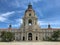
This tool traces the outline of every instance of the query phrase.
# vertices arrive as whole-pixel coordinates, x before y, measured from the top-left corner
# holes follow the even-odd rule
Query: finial
[[[9,24],[9,28],[13,27],[11,26],[13,25]]]
[[[51,28],[50,24],[48,24],[48,28]]]
[[[31,5],[31,2],[29,2],[29,5]]]
[[[32,9],[32,6],[30,2],[29,1],[28,9]]]

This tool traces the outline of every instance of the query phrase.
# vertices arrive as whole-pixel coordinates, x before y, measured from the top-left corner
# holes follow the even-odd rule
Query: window
[[[31,13],[28,15],[31,16]]]
[[[25,38],[23,35],[23,40],[24,42]]]
[[[30,19],[29,18],[28,23],[31,27],[32,23],[32,20]]]

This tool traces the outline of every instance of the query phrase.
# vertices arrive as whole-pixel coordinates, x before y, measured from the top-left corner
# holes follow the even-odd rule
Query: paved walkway
[[[60,45],[60,42],[0,42],[0,45]]]

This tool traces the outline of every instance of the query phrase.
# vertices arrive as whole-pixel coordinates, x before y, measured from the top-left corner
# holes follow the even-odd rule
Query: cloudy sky
[[[32,5],[34,10],[35,10],[35,12],[38,18],[38,23],[40,27],[41,25],[41,28],[47,28],[47,25],[50,24],[52,28],[60,28],[60,0],[0,0],[0,28],[8,28],[8,25],[11,24],[12,24],[12,27],[15,28],[19,28],[22,23],[22,18],[24,15],[25,10],[26,10],[29,3],[30,1]]]

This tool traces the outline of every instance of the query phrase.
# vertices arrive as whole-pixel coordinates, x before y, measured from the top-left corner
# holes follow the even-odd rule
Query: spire
[[[28,8],[28,9],[32,9],[32,7],[31,3],[29,3]]]
[[[29,4],[30,5],[31,5],[30,1]]]
[[[27,10],[26,9],[25,13],[28,11],[32,11],[32,6],[30,2],[29,2]]]

